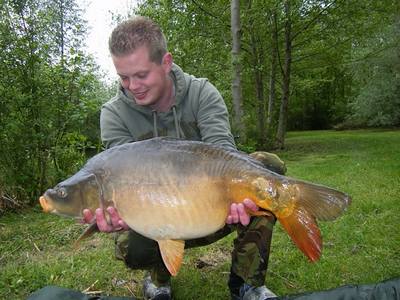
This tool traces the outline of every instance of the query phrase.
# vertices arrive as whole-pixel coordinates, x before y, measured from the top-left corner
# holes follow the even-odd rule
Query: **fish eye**
[[[58,196],[62,198],[65,198],[67,196],[67,192],[65,188],[62,187],[58,189],[57,192]]]

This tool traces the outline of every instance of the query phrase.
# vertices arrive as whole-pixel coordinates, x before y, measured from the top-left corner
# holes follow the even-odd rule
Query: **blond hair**
[[[139,16],[120,23],[113,31],[109,39],[109,51],[114,56],[124,56],[132,53],[140,47],[145,46],[148,48],[151,62],[161,63],[163,57],[167,51],[167,47],[166,40],[159,26],[150,19],[146,17]]]

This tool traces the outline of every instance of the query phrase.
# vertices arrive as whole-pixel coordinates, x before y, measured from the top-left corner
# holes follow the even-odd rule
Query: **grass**
[[[353,203],[345,215],[334,221],[320,224],[324,242],[323,256],[319,262],[312,264],[295,248],[278,223],[275,227],[266,282],[271,289],[280,295],[333,288],[346,284],[368,284],[400,276],[400,235],[399,230],[400,202],[400,131],[357,130],[340,132],[326,131],[289,133],[286,143],[287,149],[277,154],[287,162],[289,176],[327,185],[345,191],[353,197]],[[37,207],[17,214],[8,214],[0,218],[0,299],[24,299],[32,292],[47,285],[56,285],[94,293],[100,291],[105,295],[134,296],[140,298],[142,271],[128,271],[121,261],[114,260],[112,238],[105,234],[99,234],[83,243],[77,251],[72,248],[73,242],[79,235],[83,227],[70,220],[44,214]],[[210,246],[187,250],[179,276],[173,279],[172,285],[176,299],[228,299],[227,282],[231,247],[234,234]]]

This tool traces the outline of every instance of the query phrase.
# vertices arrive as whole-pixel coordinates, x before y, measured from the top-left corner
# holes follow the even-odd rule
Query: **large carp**
[[[172,275],[176,275],[181,265],[184,249],[184,240],[203,237],[213,233],[223,227],[231,204],[241,202],[246,198],[253,200],[259,207],[273,213],[302,252],[312,261],[319,259],[322,247],[321,235],[316,220],[332,220],[339,216],[350,203],[350,197],[340,191],[279,175],[263,167],[261,163],[246,154],[219,146],[201,142],[179,140],[168,138],[156,138],[148,140],[126,144],[109,149],[91,158],[79,172],[45,192],[39,201],[44,211],[81,218],[83,209],[114,206],[123,220],[135,231],[158,242],[163,261]]]

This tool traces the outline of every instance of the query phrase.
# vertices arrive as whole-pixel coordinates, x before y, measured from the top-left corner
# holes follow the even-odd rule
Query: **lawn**
[[[289,133],[286,142],[286,150],[278,153],[287,165],[289,176],[331,186],[352,195],[353,202],[348,211],[336,221],[320,223],[324,244],[323,255],[317,263],[312,264],[297,250],[279,224],[275,226],[266,285],[279,295],[332,288],[347,284],[363,284],[372,283],[400,276],[400,197],[400,131],[357,130],[353,131],[321,131]],[[0,299],[24,299],[33,291],[47,285],[56,285],[93,293],[100,292],[111,295],[128,296],[134,295],[140,299],[142,272],[129,270],[113,257],[113,241],[110,235],[98,234],[82,243],[80,249],[74,250],[72,244],[82,230],[82,226],[70,220],[42,213],[38,207],[15,214],[8,214],[0,218]],[[234,234],[210,246],[188,250],[184,259],[184,264],[178,276],[173,279],[172,285],[176,299],[228,299],[227,281],[231,246]]]

